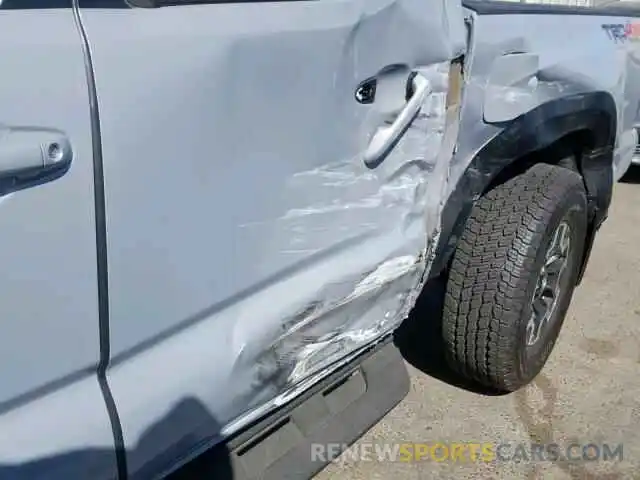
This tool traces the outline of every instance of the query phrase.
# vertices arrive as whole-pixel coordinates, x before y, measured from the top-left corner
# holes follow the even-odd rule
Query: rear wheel
[[[491,190],[476,203],[454,254],[448,280],[443,316],[443,333],[447,358],[451,366],[461,374],[490,388],[505,391],[514,391],[528,383],[538,374],[548,359],[560,331],[576,282],[583,251],[587,227],[586,196],[581,176],[568,168],[537,163],[525,172]]]

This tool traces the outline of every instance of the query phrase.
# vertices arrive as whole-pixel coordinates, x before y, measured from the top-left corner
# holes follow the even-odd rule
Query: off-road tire
[[[582,179],[578,173],[566,168],[545,164],[535,164],[523,173],[494,188],[481,197],[474,206],[453,256],[448,278],[443,311],[443,331],[445,355],[450,366],[464,377],[491,389],[506,392],[515,391],[530,382],[544,366],[555,344],[574,290],[584,247],[587,228],[586,194]],[[532,311],[531,303],[539,273],[545,260],[545,253],[560,222],[570,225],[571,243],[555,309],[548,322],[546,332],[534,347],[527,347],[526,326]]]

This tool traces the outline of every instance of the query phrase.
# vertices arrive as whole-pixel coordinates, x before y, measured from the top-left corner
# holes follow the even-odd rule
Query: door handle
[[[413,120],[420,110],[428,94],[431,93],[431,86],[429,81],[425,77],[418,73],[414,73],[411,78],[411,95],[404,107],[390,125],[381,126],[375,133],[368,146],[364,154],[364,162],[367,167],[374,168],[380,164],[389,152],[408,128]]]
[[[29,127],[11,127],[2,125],[0,129],[0,195],[5,195],[14,191],[34,186],[59,178],[69,169],[73,155],[70,142],[62,132],[52,129]]]

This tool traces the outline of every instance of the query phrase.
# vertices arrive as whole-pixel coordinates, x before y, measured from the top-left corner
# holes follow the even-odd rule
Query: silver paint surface
[[[450,192],[476,153],[502,130],[499,120],[511,121],[514,111],[518,113],[566,96],[593,91],[606,91],[612,95],[618,107],[618,128],[614,159],[614,179],[618,180],[628,168],[635,147],[633,127],[640,119],[640,43],[630,41],[617,43],[608,38],[602,24],[636,22],[640,19],[612,16],[544,14],[518,14],[516,4],[513,14],[483,15],[467,10],[473,25],[473,39],[468,60],[458,148],[451,165],[452,169],[448,183]],[[536,57],[537,69],[529,62],[522,62],[521,56]],[[488,105],[494,122],[485,122],[485,109]],[[568,42],[568,31],[576,38]],[[553,13],[554,7],[548,6],[549,11]]]
[[[101,117],[106,190],[112,365],[107,375],[119,411],[132,472],[158,454],[175,455],[179,437],[169,428],[150,449],[134,449],[145,431],[183,398],[193,398],[206,409],[216,427],[202,429],[203,418],[187,415],[181,426],[190,444],[233,432],[257,414],[281,402],[294,389],[391,331],[406,316],[428,266],[453,144],[443,153],[448,60],[464,51],[465,37],[461,6],[457,2],[437,0],[341,0],[337,1],[188,6],[120,12],[82,11],[92,51]],[[417,69],[431,82],[433,91],[416,119],[381,165],[370,170],[362,157],[374,132],[393,118],[404,105],[408,72]],[[353,96],[358,83],[377,74],[379,78],[374,105],[359,105]]]
[[[77,478],[84,472],[102,478],[115,473],[115,454],[112,430],[95,374],[100,355],[97,293],[96,250],[91,129],[85,67],[82,44],[71,9],[55,9],[44,11],[0,10],[0,123],[14,132],[56,131],[68,139],[74,153],[69,171],[57,180],[0,197],[0,478]],[[36,156],[42,138],[60,141],[53,132],[51,137],[39,135],[14,141],[3,152],[2,167],[12,162],[18,166],[33,159],[22,157],[32,140],[31,153]]]
[[[291,398],[394,329],[412,307],[432,261],[441,226],[443,205],[478,152],[513,119],[538,105],[579,92],[610,91],[619,107],[615,166],[617,178],[630,163],[640,93],[637,44],[612,42],[600,26],[626,18],[570,15],[476,15],[453,0],[324,0],[316,2],[249,3],[169,7],[156,9],[85,9],[80,15],[88,38],[100,112],[106,200],[111,356],[107,375],[122,427],[132,474],[176,459],[211,441],[219,441]],[[10,464],[56,458],[85,447],[113,454],[113,441],[106,409],[94,375],[99,353],[91,136],[86,74],[80,36],[68,10],[0,12],[1,124],[58,129],[69,137],[75,153],[70,173],[55,182],[2,198],[0,207],[5,249],[0,250],[3,327],[0,337],[1,402],[12,402],[30,393],[29,402],[0,411],[0,462]],[[372,169],[363,164],[363,155],[376,130],[392,121],[405,104],[405,80],[409,71],[421,72],[433,88],[414,121],[382,164]],[[466,52],[462,109],[445,109],[449,61]],[[380,79],[375,103],[361,106],[353,97],[359,83],[375,75]],[[463,14],[470,18],[473,30],[468,44]],[[66,378],[70,380],[48,390],[41,388]],[[568,28],[577,40],[565,42]]]

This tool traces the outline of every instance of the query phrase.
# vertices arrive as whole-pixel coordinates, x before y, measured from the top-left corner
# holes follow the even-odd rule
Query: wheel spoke
[[[570,246],[570,230],[567,224],[563,222],[560,226],[558,234],[559,234],[559,245],[561,253],[566,257]]]
[[[538,341],[545,326],[551,317],[559,295],[560,277],[566,265],[570,244],[571,235],[569,225],[563,221],[556,229],[545,253],[544,263],[540,270],[531,304],[531,316],[526,327],[527,345],[533,345]]]
[[[556,256],[547,261],[545,265],[545,272],[547,276],[556,275],[560,273],[565,263],[565,258],[558,256]]]
[[[537,341],[538,325],[536,321],[536,315],[534,311],[532,313],[526,327],[527,345],[533,345]]]

